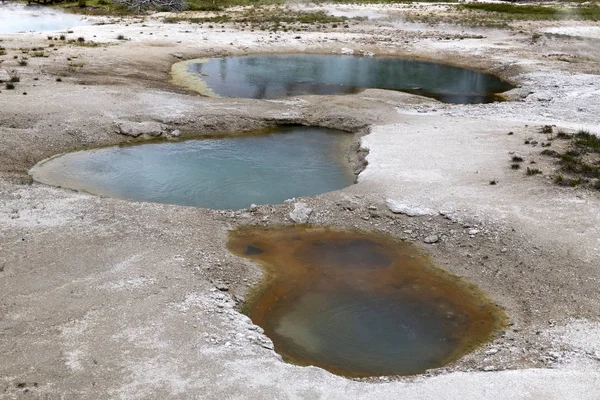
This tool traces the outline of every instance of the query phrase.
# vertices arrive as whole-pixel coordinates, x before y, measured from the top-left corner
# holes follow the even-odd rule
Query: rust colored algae
[[[261,326],[273,341],[276,351],[288,361],[302,365],[316,365],[337,374],[354,377],[417,374],[429,369],[442,366],[460,357],[491,338],[492,334],[505,324],[506,318],[502,310],[477,288],[440,268],[414,246],[383,235],[358,231],[302,226],[286,226],[273,228],[243,227],[231,232],[228,246],[233,253],[260,263],[267,270],[267,278],[252,294],[245,310],[255,324]]]

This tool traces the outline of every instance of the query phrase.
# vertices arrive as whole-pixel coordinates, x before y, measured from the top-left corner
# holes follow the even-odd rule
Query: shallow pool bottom
[[[353,140],[353,134],[336,130],[299,126],[277,128],[266,133],[166,142],[148,143],[131,146],[117,146],[69,153],[41,162],[29,172],[36,181],[48,184],[123,199],[219,209],[244,209],[254,204],[277,204],[294,197],[311,196],[343,188],[353,184],[355,177],[346,156]]]
[[[440,367],[460,357],[491,338],[492,334],[504,325],[506,319],[503,311],[477,288],[439,268],[425,255],[413,246],[379,234],[304,226],[282,226],[269,228],[255,227],[238,228],[230,233],[228,247],[233,253],[260,263],[268,273],[264,283],[252,295],[245,310],[256,325],[261,326],[272,340],[276,351],[288,361],[301,365],[315,365],[344,376],[355,377],[416,374],[432,368]]]

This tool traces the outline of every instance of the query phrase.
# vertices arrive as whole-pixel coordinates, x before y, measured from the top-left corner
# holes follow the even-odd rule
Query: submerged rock
[[[313,210],[309,208],[307,204],[303,202],[299,202],[294,204],[294,208],[292,212],[290,212],[289,217],[296,223],[302,224],[307,223]]]

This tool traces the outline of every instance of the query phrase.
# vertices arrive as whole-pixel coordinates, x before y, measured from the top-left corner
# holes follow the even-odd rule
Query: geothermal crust
[[[45,50],[50,57],[30,57],[27,66],[19,66],[12,56],[21,54],[19,48],[47,47],[49,33],[0,34],[6,53],[0,72],[16,69],[22,77],[15,90],[0,90],[0,397],[10,399],[33,395],[42,398],[366,398],[463,399],[562,398],[595,399],[600,396],[600,191],[558,186],[551,179],[557,168],[553,159],[539,155],[547,135],[538,132],[541,125],[554,125],[554,132],[584,129],[600,134],[599,23],[521,22],[505,29],[415,25],[402,22],[403,6],[330,6],[329,11],[385,16],[380,19],[353,22],[349,28],[319,28],[298,32],[241,31],[237,25],[163,24],[161,14],[143,18],[90,18],[91,25],[75,28],[65,36],[103,43],[98,48],[51,41],[57,46]],[[260,329],[238,311],[251,287],[261,281],[261,268],[226,251],[228,229],[245,224],[271,225],[288,224],[296,201],[308,204],[308,223],[376,230],[416,244],[432,255],[439,265],[476,284],[507,310],[511,325],[485,346],[447,366],[416,377],[387,377],[351,380],[315,368],[284,364]],[[115,200],[31,182],[27,171],[40,160],[66,151],[154,138],[249,130],[292,123],[345,129],[357,139],[346,155],[358,174],[357,184],[339,191],[276,205],[224,211]],[[203,97],[171,82],[171,66],[178,61],[207,56],[277,52],[349,53],[414,56],[491,71],[519,85],[506,94],[507,102],[479,105],[453,105],[402,93],[374,90],[343,96],[305,96],[271,101]],[[535,163],[543,174],[530,176],[509,166],[513,154]],[[440,6],[418,5],[425,13]]]

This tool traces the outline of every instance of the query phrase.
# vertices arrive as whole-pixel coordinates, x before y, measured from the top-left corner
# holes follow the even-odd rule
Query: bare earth
[[[547,140],[537,129],[548,123],[564,130],[586,129],[600,135],[600,24],[575,22],[521,22],[505,29],[474,29],[447,25],[432,27],[401,22],[406,9],[435,10],[438,5],[328,6],[330,12],[384,17],[353,23],[349,27],[282,32],[242,31],[232,24],[215,25],[162,24],[160,14],[143,19],[92,19],[106,24],[74,28],[67,38],[105,43],[99,47],[84,47],[47,40],[48,33],[0,34],[6,52],[0,70],[17,69],[22,76],[16,90],[0,92],[0,398],[87,399],[241,398],[578,399],[600,399],[600,191],[554,186],[550,177],[556,168],[551,159],[540,156],[541,146],[525,145],[524,139]],[[300,367],[283,363],[259,328],[237,311],[249,289],[261,279],[259,267],[226,251],[227,230],[242,224],[287,224],[294,202],[235,211],[219,211],[116,200],[32,183],[27,172],[38,161],[64,151],[131,141],[118,128],[157,126],[164,136],[177,129],[184,135],[254,129],[281,123],[299,123],[341,128],[353,133],[364,150],[349,149],[348,158],[361,172],[361,158],[368,149],[366,168],[359,174],[356,186],[304,200],[313,210],[310,223],[378,230],[408,240],[425,249],[444,267],[480,286],[507,311],[512,325],[485,346],[453,364],[417,377],[387,377],[351,381],[314,367]],[[520,86],[507,94],[510,101],[484,105],[448,105],[406,94],[374,90],[346,96],[310,96],[274,101],[204,97],[169,82],[172,63],[203,56],[265,52],[341,52],[344,47],[363,52],[421,57],[495,72]],[[21,55],[19,48],[45,47],[56,42],[48,58],[30,57],[28,66],[18,66],[12,55]],[[535,162],[543,175],[531,176],[509,167],[513,154]],[[388,200],[427,211],[429,215],[411,217],[389,211]],[[427,245],[422,239],[435,233],[441,240]]]

